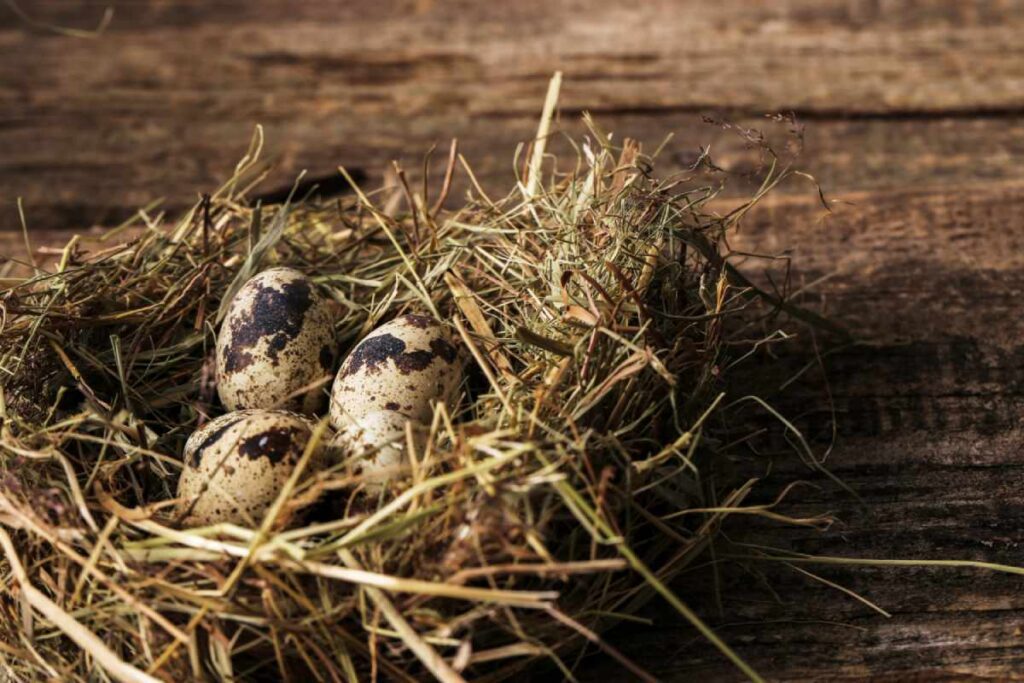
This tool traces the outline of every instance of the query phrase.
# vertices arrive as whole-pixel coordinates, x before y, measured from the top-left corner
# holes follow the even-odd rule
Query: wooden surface
[[[257,122],[264,124],[277,166],[271,185],[286,186],[300,169],[328,178],[338,164],[364,171],[371,186],[392,158],[417,167],[428,147],[456,137],[487,188],[504,189],[512,179],[512,150],[531,135],[547,79],[555,68],[565,71],[562,127],[578,132],[574,115],[590,109],[606,129],[654,143],[677,133],[664,159],[671,168],[691,162],[700,145],[710,144],[723,165],[742,171],[751,155],[718,129],[700,123],[700,112],[721,112],[752,126],[765,111],[795,111],[807,123],[803,164],[839,202],[827,217],[808,185],[791,184],[750,217],[740,244],[775,251],[793,247],[800,279],[817,283],[810,292],[829,314],[870,342],[826,358],[840,434],[828,464],[869,503],[864,509],[828,488],[802,491],[790,511],[832,510],[843,520],[828,532],[758,527],[746,534],[762,542],[809,552],[856,557],[965,558],[1023,565],[1024,325],[1019,308],[1024,280],[1024,7],[1019,1],[948,3],[920,1],[634,2],[525,0],[516,3],[434,2],[217,2],[154,0],[106,3],[27,0],[20,6],[36,20],[80,28],[94,27],[107,4],[115,6],[113,23],[99,40],[79,39],[27,27],[0,3],[0,229],[0,254],[22,257],[14,199],[23,196],[34,243],[60,243],[71,232],[119,220],[157,196],[170,211],[183,207],[230,172]],[[767,580],[729,572],[723,578],[724,614],[701,596],[712,592],[697,582],[687,595],[739,653],[772,680],[951,680],[1024,677],[1024,578],[967,570],[814,567],[822,576],[858,591],[893,614],[890,619],[787,568],[763,567]],[[650,608],[654,626],[615,630],[612,642],[664,680],[735,680],[738,674],[688,627],[661,607]],[[584,680],[618,680],[621,670],[596,657],[583,663]],[[808,397],[803,420],[827,432],[830,418]]]

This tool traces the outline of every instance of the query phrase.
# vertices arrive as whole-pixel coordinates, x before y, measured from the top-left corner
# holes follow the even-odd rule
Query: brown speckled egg
[[[428,422],[432,416],[435,401],[450,401],[462,378],[460,355],[442,326],[432,318],[415,315],[404,315],[377,328],[359,343],[340,367],[332,389],[330,415],[332,425],[339,430],[372,413],[381,411],[397,413],[415,421]]]
[[[284,411],[246,410],[226,414],[210,422],[189,437],[184,450],[184,466],[178,484],[178,510],[188,526],[200,526],[228,522],[253,526],[260,524],[264,515],[293,471],[311,436],[313,425],[305,417]],[[323,449],[319,449],[305,470],[311,473],[323,465]]]
[[[222,402],[228,410],[286,408],[312,415],[323,403],[322,389],[312,390],[285,403],[285,397],[332,372],[338,350],[330,302],[317,286],[299,271],[288,268],[273,268],[255,275],[240,289],[230,304],[217,340],[217,389]]]
[[[411,421],[399,413],[388,411],[377,411],[364,416],[355,423],[350,423],[337,433],[328,446],[331,460],[348,464],[353,471],[368,477],[367,488],[371,490],[379,490],[387,481],[402,474],[400,468],[408,462],[407,452],[406,423]],[[414,446],[421,458],[423,450],[425,427],[413,421]]]

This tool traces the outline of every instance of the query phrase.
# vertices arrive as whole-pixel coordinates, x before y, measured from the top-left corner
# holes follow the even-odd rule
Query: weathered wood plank
[[[132,0],[128,3],[108,0],[38,0],[32,3],[21,3],[25,12],[38,21],[85,30],[95,27],[108,6],[115,8],[117,21],[110,26],[111,30],[141,31],[156,28],[264,22],[275,23],[429,20],[453,19],[468,22],[512,22],[525,27],[539,26],[557,17],[594,18],[594,11],[608,10],[601,2],[549,3],[542,0],[524,0],[498,7],[432,0],[367,2],[344,2],[329,0],[297,7],[291,0],[261,0],[257,2],[241,2],[197,0]],[[779,0],[769,3],[752,3],[745,0],[721,0],[715,4],[659,1],[644,3],[659,12],[660,21],[684,20],[707,26],[731,25],[736,28],[755,28],[782,22],[806,28],[860,30],[883,29],[897,31],[942,27],[951,28],[1000,25],[1020,19],[1015,13],[1021,6],[1019,1],[993,0],[965,3],[856,0],[827,1],[813,0]],[[640,7],[641,17],[650,16]]]
[[[732,539],[815,554],[875,558],[969,559],[1024,566],[1020,536],[1024,511],[1019,482],[1024,460],[1024,323],[1016,312],[1024,286],[1021,187],[1012,184],[955,195],[943,192],[866,194],[822,224],[811,219],[818,209],[785,197],[753,217],[743,247],[772,251],[784,244],[795,247],[797,267],[808,282],[834,271],[834,276],[813,289],[835,317],[872,343],[826,357],[838,436],[828,466],[864,498],[863,509],[819,476],[802,475],[822,489],[801,489],[782,510],[799,517],[830,509],[842,520],[827,533],[746,521],[726,529]],[[1024,676],[1024,649],[1019,636],[1024,613],[1024,578],[970,569],[803,566],[868,598],[894,615],[887,619],[847,596],[810,581],[785,565],[752,562],[747,572],[725,567],[721,586],[724,614],[718,614],[706,573],[678,582],[682,591],[748,661],[773,680],[917,680],[1014,679]],[[737,673],[667,607],[653,603],[647,612],[655,626],[620,628],[609,638],[664,680],[741,680]],[[832,413],[821,403],[820,380],[809,378],[810,385],[786,399],[785,405],[821,453],[831,439]],[[607,680],[616,670],[606,661],[587,667],[584,680]],[[778,462],[770,478],[776,481],[798,474],[801,468]]]
[[[152,197],[169,196],[175,209],[228,174],[257,122],[267,125],[271,151],[280,162],[276,183],[285,185],[304,167],[314,175],[331,174],[338,163],[377,174],[394,157],[416,166],[429,145],[457,135],[486,182],[505,188],[510,176],[515,143],[530,138],[547,79],[556,68],[567,73],[561,105],[567,122],[585,108],[599,113],[608,128],[651,142],[672,130],[685,135],[691,150],[711,137],[695,130],[696,111],[724,109],[740,113],[791,109],[818,119],[808,144],[823,155],[811,170],[851,168],[851,179],[875,186],[913,180],[957,182],[967,177],[1008,175],[1020,143],[1024,51],[1018,39],[1024,21],[1019,2],[945,4],[790,1],[775,4],[639,2],[623,8],[599,0],[571,4],[531,1],[498,7],[490,3],[245,3],[145,2],[117,4],[111,30],[95,41],[28,31],[5,7],[0,9],[0,197],[5,204],[0,226],[12,226],[11,198],[23,195],[38,229],[115,222]],[[40,2],[29,8],[38,19],[79,27],[95,23],[103,3]],[[981,120],[832,121],[831,116],[975,116]]]
[[[165,119],[146,123],[150,130],[162,130],[157,140],[76,140],[74,130],[0,129],[0,141],[9,145],[0,160],[0,231],[19,227],[13,199],[22,196],[32,229],[82,228],[119,222],[143,205],[162,196],[167,211],[180,211],[225,179],[245,149],[251,133],[250,125],[221,126],[221,144],[210,146],[167,129],[169,122]],[[798,167],[814,175],[829,193],[917,188],[948,187],[951,193],[970,192],[973,185],[1020,178],[1019,158],[1024,154],[1024,122],[1024,118],[890,122],[878,121],[809,121]],[[513,157],[517,145],[530,139],[536,122],[530,116],[490,124],[433,122],[427,130],[404,129],[402,120],[376,123],[378,136],[367,146],[346,143],[358,133],[342,118],[321,126],[315,121],[297,120],[268,127],[268,157],[278,163],[266,186],[271,189],[287,188],[302,169],[338,188],[337,165],[365,171],[369,188],[377,185],[389,161],[398,158],[415,178],[426,153],[435,143],[434,170],[440,175],[450,134],[460,138],[460,148],[489,192],[502,193],[514,186]],[[709,146],[717,163],[738,174],[755,171],[758,154],[745,148],[738,135],[701,122],[697,116],[674,117],[623,115],[598,118],[608,131],[642,140],[651,150],[669,134],[676,135],[659,161],[659,172],[677,172],[695,161],[701,146]],[[781,147],[787,137],[783,126],[760,119],[740,119],[738,123],[759,128]],[[795,182],[781,188],[781,192],[808,194],[810,184]],[[562,128],[576,136],[583,132],[578,121],[566,118]],[[737,176],[728,182],[737,191],[749,190],[753,184]],[[456,177],[455,198],[467,187],[461,171]],[[60,157],[47,156],[53,143],[59,150]],[[322,144],[321,139],[342,142]],[[561,152],[572,155],[564,144]]]
[[[709,596],[715,587],[699,574],[679,582],[680,589],[746,659],[771,678],[788,680],[861,678],[903,680],[916,675],[923,680],[970,675],[1000,679],[1020,674],[1024,653],[1018,628],[1024,613],[1021,577],[962,569],[896,569],[805,567],[869,598],[894,615],[888,620],[842,594],[813,583],[787,567],[753,562],[751,575],[726,567],[721,581],[725,614],[719,617]],[[984,394],[970,399],[952,397],[935,401],[948,424],[937,430],[915,425],[918,410],[898,397],[846,397],[841,375],[835,374],[838,408],[863,419],[840,421],[839,445],[829,461],[834,471],[862,495],[868,507],[863,511],[826,485],[822,493],[803,491],[784,511],[798,515],[832,508],[844,521],[825,535],[758,525],[730,531],[731,538],[816,554],[882,558],[972,559],[1020,565],[1024,560],[1018,537],[1024,514],[1019,487],[1022,400],[1019,395]],[[646,615],[656,621],[653,629],[623,628],[608,637],[629,655],[645,662],[655,674],[668,680],[690,680],[699,673],[720,681],[740,678],[692,630],[662,605],[653,604]],[[883,349],[872,370],[887,369],[890,376],[898,365]],[[936,380],[951,370],[950,363],[936,366]],[[993,409],[1002,414],[1000,419],[979,420]],[[889,423],[879,428],[875,414]],[[612,671],[606,662],[597,672]]]

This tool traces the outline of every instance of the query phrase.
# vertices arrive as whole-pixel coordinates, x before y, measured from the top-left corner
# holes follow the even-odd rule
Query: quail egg
[[[440,323],[431,318],[417,315],[404,315],[377,328],[356,345],[339,370],[332,388],[330,415],[332,425],[339,430],[351,424],[357,424],[368,415],[378,412],[392,412],[414,421],[429,422],[433,413],[433,404],[438,401],[449,402],[460,383],[462,366],[458,352]]]
[[[185,444],[183,470],[178,483],[178,511],[188,525],[208,525],[227,522],[257,526],[293,471],[311,436],[313,425],[305,417],[284,411],[245,410],[226,414],[212,421],[192,434]],[[307,466],[307,471],[313,471],[323,465],[323,449],[319,449]]]
[[[287,396],[332,373],[337,353],[337,344],[330,301],[315,284],[299,271],[289,268],[274,268],[262,272],[250,279],[233,298],[221,327],[216,350],[217,393],[227,410],[285,408],[312,414],[322,406],[323,399],[321,390],[312,390],[286,401]]]
[[[363,416],[356,422],[349,423],[335,435],[327,448],[333,461],[347,463],[355,472],[368,477],[366,484],[369,490],[379,490],[388,477],[382,479],[386,472],[392,477],[399,474],[401,466],[407,464],[407,446],[406,423],[411,422],[414,445],[418,453],[423,451],[425,427],[396,412],[378,411]],[[382,477],[373,477],[380,472]]]

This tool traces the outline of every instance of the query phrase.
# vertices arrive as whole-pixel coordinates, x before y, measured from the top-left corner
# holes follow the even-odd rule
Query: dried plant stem
[[[563,496],[572,501],[571,508],[586,516],[588,522],[600,535],[605,537],[605,542],[613,543],[623,557],[638,574],[678,612],[754,683],[764,683],[764,679],[715,633],[693,610],[677,597],[675,593],[664,584],[634,552],[581,497],[578,492],[560,483],[557,487]]]
[[[585,627],[575,620],[551,607],[548,611],[554,619],[564,624],[575,631],[602,650],[621,664],[638,678],[646,683],[658,683],[656,679],[634,662],[626,657],[617,649],[612,646],[591,630]]]
[[[943,559],[899,559],[853,558],[797,554],[770,548],[764,550],[774,553],[781,553],[776,555],[770,554],[753,556],[754,559],[796,564],[814,564],[883,567],[931,567],[977,569],[1020,576],[1024,576],[1024,567],[1012,565],[971,560]]]
[[[438,681],[445,683],[465,683],[465,679],[450,666],[411,626],[382,591],[372,587],[365,587],[364,590],[409,648]],[[339,551],[339,555],[344,563],[352,569],[358,570],[362,567],[350,551],[344,549]]]
[[[536,195],[541,183],[543,161],[552,120],[559,96],[562,78],[561,71],[555,73],[550,81],[534,144],[529,166],[529,171],[525,191],[526,200],[532,200]]]
[[[10,537],[4,529],[0,529],[0,545],[3,549],[15,579],[29,604],[84,650],[92,656],[96,661],[112,678],[123,683],[162,683],[157,679],[125,662],[106,646],[101,639],[32,585],[18,556]]]

